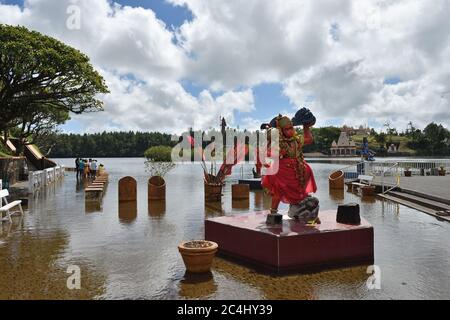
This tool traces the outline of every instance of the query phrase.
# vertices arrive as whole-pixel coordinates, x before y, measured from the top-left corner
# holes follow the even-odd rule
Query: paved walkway
[[[432,176],[420,176],[406,177],[402,176],[400,179],[400,188],[406,190],[414,191],[418,193],[425,194],[437,198],[446,200],[446,202],[450,202],[450,175],[444,177]],[[387,177],[384,180],[390,184],[395,184],[396,177]],[[375,177],[374,184],[381,185],[381,181],[380,177]]]

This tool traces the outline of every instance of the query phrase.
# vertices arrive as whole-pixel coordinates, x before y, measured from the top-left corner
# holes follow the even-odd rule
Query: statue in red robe
[[[262,186],[272,197],[271,214],[268,219],[268,224],[277,224],[282,222],[282,216],[278,214],[279,203],[282,202],[290,205],[289,216],[293,218],[302,220],[313,223],[321,223],[318,218],[319,202],[316,198],[310,197],[310,194],[316,192],[317,188],[312,169],[304,159],[302,149],[303,145],[313,144],[314,140],[309,127],[315,123],[315,117],[313,122],[303,122],[304,129],[303,136],[298,134],[294,128],[294,124],[296,120],[292,121],[287,117],[280,116],[272,122],[271,127],[278,129],[280,135],[279,148],[279,171],[273,175],[267,175],[262,177]]]

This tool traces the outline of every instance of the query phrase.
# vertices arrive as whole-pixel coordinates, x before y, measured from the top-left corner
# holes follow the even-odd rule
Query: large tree
[[[28,141],[28,136],[46,134],[54,129],[56,125],[63,123],[68,119],[70,111],[77,114],[103,110],[103,104],[97,95],[108,93],[108,89],[103,78],[91,65],[88,57],[79,51],[55,39],[37,32],[29,30],[23,27],[17,27],[0,24],[0,133],[7,138],[11,130],[15,130],[23,142]]]

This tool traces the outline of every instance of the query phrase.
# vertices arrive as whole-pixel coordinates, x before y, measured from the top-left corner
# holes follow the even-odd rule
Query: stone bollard
[[[119,195],[119,202],[122,202],[137,201],[137,183],[135,179],[131,177],[124,177],[126,178],[122,178],[119,182],[119,187],[118,191]]]
[[[236,185],[232,185],[232,199],[234,200],[238,200],[249,199],[250,195],[250,186],[247,184],[234,184]]]

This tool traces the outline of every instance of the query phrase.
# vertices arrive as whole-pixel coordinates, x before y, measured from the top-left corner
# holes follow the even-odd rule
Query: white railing
[[[412,173],[414,175],[438,175],[437,171],[442,167],[448,171],[449,171],[450,167],[450,159],[429,159],[421,159],[419,160],[406,160],[386,161],[382,161],[370,162],[370,170],[374,176],[380,176],[388,170],[388,169],[396,164],[398,165],[398,170],[403,174],[408,168]]]
[[[344,172],[344,179],[346,182],[353,181],[357,180],[359,175],[366,175],[366,168],[367,162],[359,162],[340,169],[336,171],[340,171]]]
[[[34,194],[38,190],[45,188],[61,179],[64,175],[64,167],[59,166],[52,168],[46,169],[42,171],[35,171],[29,172],[29,193]]]
[[[399,170],[399,164],[398,162],[393,164],[382,172],[381,180],[382,190],[382,194],[385,194],[399,187],[400,187],[400,178],[401,176]],[[385,188],[386,187],[389,189],[385,190]]]

